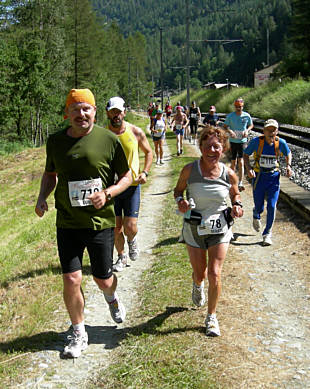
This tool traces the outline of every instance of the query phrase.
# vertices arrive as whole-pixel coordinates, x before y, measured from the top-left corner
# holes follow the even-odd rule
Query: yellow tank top
[[[125,132],[118,136],[121,143],[127,159],[129,167],[132,173],[133,181],[132,186],[136,186],[139,184],[136,180],[139,174],[139,159],[138,142],[136,138],[131,129],[131,125],[128,123],[126,123],[126,128]]]

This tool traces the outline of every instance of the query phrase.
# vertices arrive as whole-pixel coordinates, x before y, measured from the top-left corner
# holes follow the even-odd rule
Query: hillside
[[[209,1],[197,0],[189,2],[189,40],[199,40],[190,44],[191,85],[196,88],[209,81],[223,82],[227,79],[243,85],[252,85],[253,72],[257,69],[261,69],[269,57],[269,64],[278,62],[283,56],[288,47],[286,42],[291,14],[290,0],[280,0],[267,2],[260,0],[247,0],[241,1],[227,0]],[[103,16],[107,23],[116,22],[125,36],[132,34],[138,31],[145,35],[148,46],[148,59],[150,76],[158,83],[160,72],[160,27],[163,27],[163,44],[164,84],[171,88],[184,87],[185,79],[185,69],[172,69],[172,67],[183,67],[186,62],[185,54],[186,20],[186,2],[173,0],[162,2],[151,0],[131,0],[127,1],[119,0],[108,2],[101,0],[93,0],[93,5],[96,11]],[[240,39],[243,41],[233,43],[205,42],[205,40],[226,40]],[[267,29],[269,36],[269,49],[267,57]]]

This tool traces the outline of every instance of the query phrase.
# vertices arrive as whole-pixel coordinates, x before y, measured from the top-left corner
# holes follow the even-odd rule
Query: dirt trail
[[[280,207],[274,227],[273,246],[267,247],[260,246],[261,236],[252,229],[252,200],[251,189],[248,184],[242,195],[245,212],[244,217],[236,222],[233,229],[237,239],[231,244],[224,268],[223,281],[223,291],[219,304],[218,313],[222,334],[220,338],[206,339],[206,345],[211,356],[210,366],[222,387],[235,388],[310,388],[310,300],[309,281],[310,267],[309,263],[310,243],[308,233],[300,230],[306,227],[284,204]],[[89,378],[94,376],[100,366],[106,366],[109,362],[109,354],[127,334],[126,322],[122,325],[118,326],[112,321],[102,295],[91,280],[85,289],[86,303],[85,315],[90,344],[87,350],[77,360],[59,359],[63,344],[62,339],[49,350],[33,354],[33,378],[18,387],[53,388],[85,388]],[[152,248],[157,243],[156,222],[161,213],[165,197],[170,196],[168,156],[165,166],[152,168],[152,184],[144,190],[139,221],[139,239],[141,251],[140,259],[118,275],[119,281],[119,293],[123,300],[128,312],[136,308],[138,288],[142,271],[152,264]],[[205,308],[201,309],[201,322],[204,322]],[[187,145],[193,153],[197,153],[193,146]],[[165,155],[170,154],[165,149]]]

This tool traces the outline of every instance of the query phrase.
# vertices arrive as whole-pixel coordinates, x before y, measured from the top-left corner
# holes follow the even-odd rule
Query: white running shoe
[[[196,285],[194,281],[193,283],[192,290],[192,300],[195,305],[199,307],[202,307],[205,303],[204,283],[204,282],[199,286]]]
[[[268,246],[272,245],[271,234],[267,234],[263,236],[263,246]]]
[[[73,358],[78,358],[81,354],[81,352],[85,350],[88,346],[88,335],[86,331],[83,335],[81,333],[77,331],[73,331],[73,334],[68,336],[67,338],[69,342],[65,347],[63,353],[64,356],[67,356]]]
[[[260,219],[253,218],[253,227],[255,231],[259,232],[261,228],[261,223]]]
[[[156,165],[160,165],[160,161],[158,159],[156,162]]]
[[[111,316],[113,320],[117,323],[121,323],[124,322],[126,315],[126,311],[124,305],[121,303],[117,293],[115,291],[115,299],[111,302],[108,303],[110,311]]]
[[[135,236],[134,239],[131,241],[127,240],[128,245],[129,249],[129,258],[133,261],[137,260],[139,255],[139,252],[137,243],[137,239]]]
[[[113,271],[119,272],[124,270],[127,266],[127,263],[128,259],[126,254],[120,254],[119,253],[118,258],[115,264],[113,264]]]
[[[220,336],[221,335],[220,332],[218,321],[216,317],[216,314],[208,314],[205,321],[206,327],[206,335],[212,337]]]

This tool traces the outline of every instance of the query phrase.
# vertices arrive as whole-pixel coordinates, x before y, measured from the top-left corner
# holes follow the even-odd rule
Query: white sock
[[[72,323],[73,329],[73,330],[78,332],[82,335],[86,332],[85,329],[85,325],[83,320],[81,323],[75,324],[73,325]]]
[[[105,299],[105,300],[109,303],[113,302],[116,298],[115,291],[112,295],[108,295],[103,292]]]

